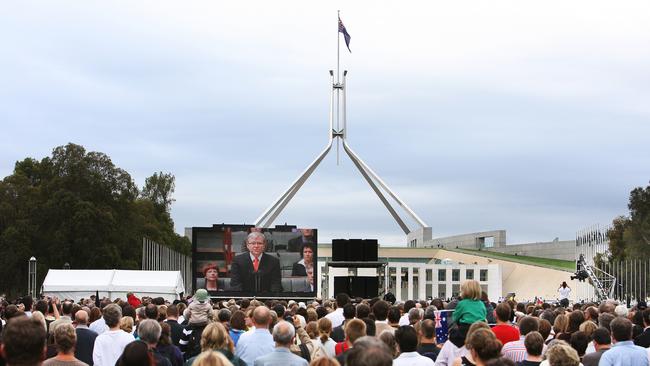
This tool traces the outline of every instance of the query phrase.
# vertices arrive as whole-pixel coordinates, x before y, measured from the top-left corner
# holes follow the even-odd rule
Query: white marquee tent
[[[139,296],[162,297],[170,301],[179,298],[179,294],[185,292],[183,279],[180,271],[152,271],[130,270],[60,270],[50,269],[43,283],[42,289],[43,295],[77,300],[88,298],[98,290],[100,297],[119,298],[126,299],[126,292],[132,292]]]

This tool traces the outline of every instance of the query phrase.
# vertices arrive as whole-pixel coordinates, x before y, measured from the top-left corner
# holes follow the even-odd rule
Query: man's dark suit
[[[303,236],[301,235],[288,241],[287,251],[292,252],[300,252],[301,254],[303,246],[307,243],[314,245],[314,238],[313,236],[309,237],[305,237],[303,241]]]
[[[75,329],[77,340],[75,350],[75,357],[89,365],[93,365],[93,358],[92,358],[95,340],[98,335],[97,333],[87,328],[82,328],[78,327]]]
[[[252,261],[250,257],[250,253],[247,252],[236,256],[233,260],[231,267],[231,279],[230,286],[232,291],[257,292],[282,292],[281,279],[281,273],[279,259],[264,252],[261,257],[257,274],[255,274]],[[256,280],[259,285],[256,289]]]
[[[307,276],[307,274],[305,266],[297,262],[293,264],[292,269],[292,276]]]
[[[646,328],[645,330],[634,339],[634,344],[645,348],[649,348],[650,346],[650,328]]]

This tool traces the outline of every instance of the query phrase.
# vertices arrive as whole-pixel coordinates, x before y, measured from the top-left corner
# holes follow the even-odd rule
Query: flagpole
[[[337,10],[337,59],[336,80],[336,84],[339,84],[340,64],[340,36],[341,32],[339,31],[340,15],[340,10]],[[338,87],[336,90],[336,97],[337,101],[336,105],[337,109],[336,113],[337,127],[337,133],[340,129],[339,123],[340,111],[339,113],[340,95]],[[340,142],[337,138],[337,155],[336,159],[337,163],[337,167],[340,163],[339,152]]]

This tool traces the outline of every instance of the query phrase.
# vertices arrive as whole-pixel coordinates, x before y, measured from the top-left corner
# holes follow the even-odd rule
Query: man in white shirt
[[[344,293],[340,293],[336,295],[336,299],[337,309],[330,313],[325,316],[327,318],[332,322],[332,328],[340,326],[345,320],[343,313],[343,307],[351,301],[348,295]]]
[[[109,304],[104,308],[103,317],[105,323],[109,330],[97,336],[93,350],[93,361],[95,366],[114,366],[116,362],[121,355],[124,349],[130,342],[134,341],[134,337],[130,334],[120,329],[119,324],[122,314],[121,308],[116,304]]]
[[[417,345],[418,343],[417,334],[414,328],[410,326],[401,326],[395,330],[395,338],[400,350],[400,354],[393,362],[393,366],[433,366],[434,362],[430,358],[420,355],[417,351]]]

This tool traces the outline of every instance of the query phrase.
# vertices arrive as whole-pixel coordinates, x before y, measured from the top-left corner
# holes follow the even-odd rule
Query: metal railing
[[[187,294],[193,294],[192,277],[192,261],[191,257],[180,253],[153,241],[147,238],[143,238],[142,249],[142,270],[153,270],[180,271],[183,278],[185,289]]]

